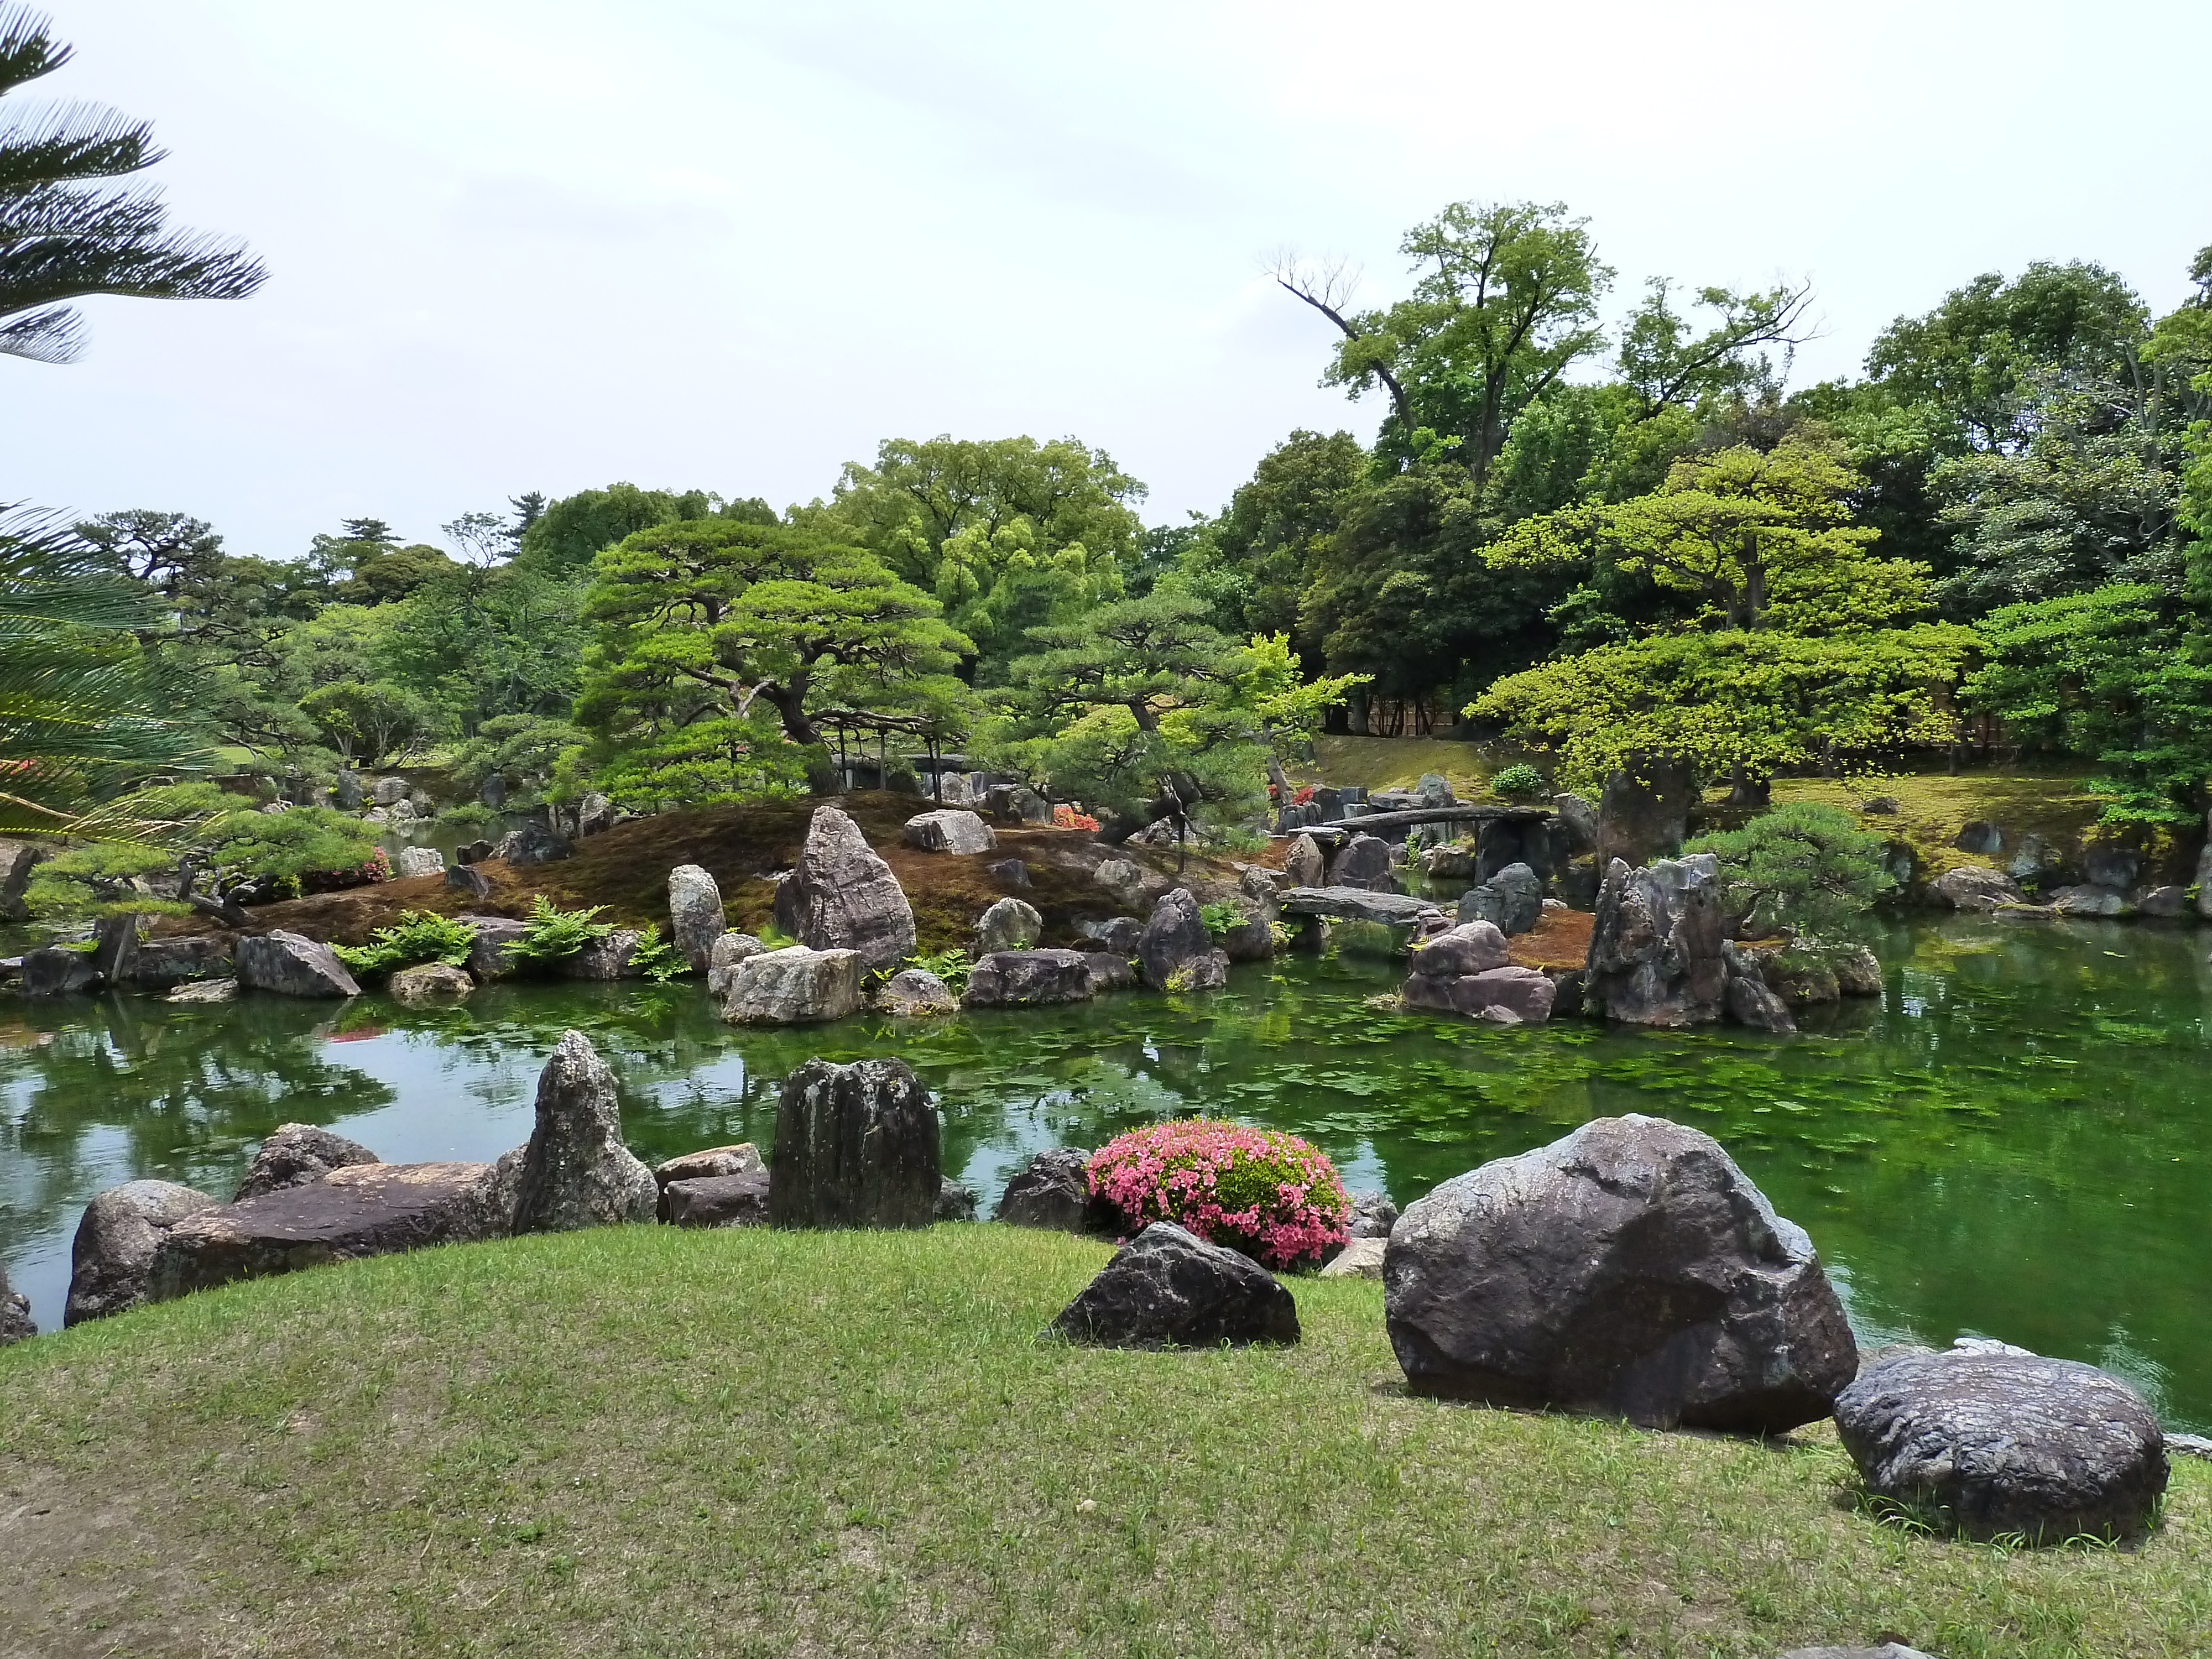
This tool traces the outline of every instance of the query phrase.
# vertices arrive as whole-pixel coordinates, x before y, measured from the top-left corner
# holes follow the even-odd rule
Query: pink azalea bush
[[[1155,1220],[1172,1221],[1202,1238],[1241,1250],[1273,1268],[1314,1261],[1346,1240],[1350,1206],[1340,1177],[1329,1159],[1307,1141],[1290,1133],[1197,1117],[1128,1131],[1095,1152],[1086,1166],[1090,1192],[1115,1204],[1132,1233]]]

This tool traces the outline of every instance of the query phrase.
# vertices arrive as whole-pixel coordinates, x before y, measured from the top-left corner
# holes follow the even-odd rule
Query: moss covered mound
[[[1295,1279],[1306,1338],[1297,1348],[1153,1354],[1069,1349],[1036,1333],[1107,1257],[1103,1245],[987,1223],[908,1234],[817,1235],[630,1228],[434,1250],[233,1286],[0,1351],[0,1650],[20,1655],[815,1655],[1678,1654],[1762,1659],[1799,1644],[1897,1637],[1946,1656],[2184,1655],[2212,1627],[2212,1469],[2179,1468],[2161,1527],[2139,1550],[2009,1553],[1914,1536],[1853,1510],[1849,1463],[1825,1429],[1765,1445],[1407,1398],[1383,1334],[1378,1285]]]

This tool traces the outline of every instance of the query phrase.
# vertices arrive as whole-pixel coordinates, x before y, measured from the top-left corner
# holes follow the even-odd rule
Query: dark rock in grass
[[[1389,842],[1376,836],[1362,834],[1352,836],[1330,861],[1326,885],[1388,892],[1396,891],[1396,877]]]
[[[815,1058],[795,1070],[783,1085],[771,1170],[770,1215],[774,1225],[788,1228],[925,1227],[933,1220],[941,1189],[939,1116],[933,1101],[909,1066],[900,1059],[866,1060],[843,1066]]]
[[[880,1012],[896,1018],[926,1018],[957,1012],[960,1004],[940,977],[924,969],[908,968],[893,975],[875,995],[874,1006]]]
[[[1043,927],[1042,914],[1022,899],[1008,896],[995,900],[984,912],[974,929],[970,947],[970,955],[977,960],[995,951],[1026,951],[1036,945]]]
[[[1617,858],[1608,866],[1599,895],[1589,953],[1587,996],[1597,1011],[1610,1019],[1660,1027],[1714,1022],[1720,1015],[1728,978],[1721,951],[1723,916],[1716,860],[1709,854],[1676,860],[1661,859],[1635,870]]]
[[[1348,1237],[1355,1238],[1387,1238],[1400,1213],[1399,1209],[1386,1193],[1377,1190],[1362,1190],[1349,1194],[1351,1210],[1348,1225]]]
[[[510,1228],[496,1165],[468,1161],[407,1164],[371,1164],[337,1169],[320,1180],[268,1193],[231,1205],[203,1209],[179,1220],[159,1243],[149,1285],[149,1300],[165,1300],[235,1280],[275,1275],[331,1261],[504,1237]]]
[[[1105,951],[1081,952],[1086,968],[1091,994],[1095,995],[1105,991],[1128,988],[1137,982],[1136,972],[1128,957]]]
[[[2004,839],[2001,827],[1986,818],[1966,822],[1952,844],[1960,850],[1978,854],[1994,854],[2002,849]]]
[[[817,951],[804,946],[792,946],[746,957],[730,970],[719,1012],[726,1022],[748,1024],[788,1024],[826,1022],[845,1018],[860,1010],[862,963],[857,952],[842,950]]]
[[[995,1211],[995,1220],[1012,1224],[1070,1232],[1110,1231],[1117,1225],[1118,1212],[1109,1201],[1091,1195],[1086,1171],[1091,1152],[1079,1148],[1053,1148],[1036,1152],[1009,1179]]]
[[[947,1177],[942,1181],[933,1218],[937,1222],[973,1222],[976,1219],[977,1197],[975,1192],[963,1182]]]
[[[495,843],[489,839],[481,838],[456,847],[455,855],[456,866],[469,866],[489,860],[493,854]],[[453,880],[449,871],[448,882]]]
[[[1154,989],[1164,988],[1172,975],[1189,959],[1206,954],[1213,948],[1196,898],[1184,888],[1174,888],[1158,899],[1136,947],[1139,971],[1146,984]]]
[[[665,1161],[652,1170],[655,1180],[664,1187],[675,1181],[734,1176],[764,1170],[765,1166],[754,1144],[749,1142],[705,1149]]]
[[[281,1126],[262,1143],[233,1199],[233,1203],[321,1180],[336,1169],[372,1164],[381,1161],[371,1150],[330,1130],[315,1126],[289,1123]]]
[[[994,832],[975,811],[962,809],[943,808],[915,815],[906,821],[902,836],[907,845],[923,851],[971,855],[994,851],[997,844]]]
[[[1026,862],[1018,857],[988,862],[982,866],[986,874],[1007,885],[1028,890],[1032,885]]]
[[[1930,1521],[1982,1540],[2017,1534],[2032,1542],[2056,1542],[2084,1534],[2118,1540],[2145,1531],[2169,1475],[2158,1419],[2133,1389],[2097,1367],[2021,1352],[1954,1352],[1902,1354],[1873,1365],[1841,1393],[1834,1406],[1838,1429],[1871,1492],[1910,1506]]]
[[[865,969],[890,970],[915,951],[915,933],[912,908],[888,864],[872,851],[857,824],[837,807],[824,806],[815,809],[797,866],[778,890],[775,902],[777,924],[807,946],[818,951],[850,950],[857,952]]]
[[[1779,1656],[1779,1659],[1932,1659],[1929,1656],[1917,1649],[1896,1643],[1886,1643],[1877,1647],[1848,1646],[1826,1646],[1796,1649]]]
[[[492,845],[487,858],[515,866],[534,865],[568,860],[574,854],[573,842],[543,823],[533,821],[504,834]]]
[[[676,951],[696,972],[704,974],[709,969],[714,945],[726,930],[722,897],[714,875],[698,865],[684,863],[671,870],[667,884],[671,921],[669,939]]]
[[[1781,1218],[1711,1136],[1657,1119],[1632,1115],[1595,1121],[1550,1146],[1452,1178],[1407,1208],[1391,1231],[1385,1274],[1388,1331],[1413,1391],[1520,1407],[1553,1407],[1626,1419],[1645,1426],[1692,1425],[1749,1433],[1779,1432],[1826,1416],[1856,1370],[1856,1348],[1840,1305],[1803,1231]]]
[[[709,995],[720,1000],[726,996],[738,963],[765,953],[767,946],[756,936],[732,929],[725,932],[715,939],[710,949],[706,973],[706,981]]]
[[[767,1225],[771,1176],[763,1169],[727,1175],[699,1176],[672,1181],[660,1193],[659,1219],[672,1224],[693,1227],[728,1227]]]
[[[1092,994],[1092,980],[1088,957],[1079,951],[1055,950],[1000,951],[981,957],[971,969],[963,1001],[968,1007],[1043,1006],[1086,1000]]]
[[[100,978],[89,953],[59,946],[46,946],[27,951],[22,958],[21,990],[28,996],[45,996],[78,994],[91,990]]]
[[[162,992],[193,981],[229,977],[234,970],[236,936],[221,933],[141,942],[128,975],[128,983],[135,989]]]
[[[0,1265],[0,1348],[29,1339],[36,1334],[36,1327],[27,1297],[13,1291],[3,1265]]]
[[[469,862],[453,865],[445,872],[444,884],[475,898],[485,898],[490,896],[494,890],[490,878]]]
[[[444,962],[416,965],[393,973],[386,981],[386,993],[404,1006],[421,1006],[464,1000],[473,993],[476,983],[464,969]]]
[[[329,945],[281,929],[263,936],[240,939],[235,951],[236,976],[243,988],[301,998],[348,998],[360,994],[360,987]]]
[[[619,1098],[614,1075],[583,1033],[566,1031],[540,1074],[534,1128],[524,1156],[513,1229],[516,1234],[567,1231],[653,1219],[659,1189],[650,1170],[629,1152],[622,1139]]]
[[[1204,1241],[1171,1223],[1154,1222],[1126,1245],[1054,1321],[1052,1328],[1076,1344],[1123,1348],[1203,1347],[1297,1342],[1301,1331],[1292,1294],[1263,1267],[1239,1252]]]
[[[170,1230],[191,1215],[217,1206],[218,1200],[204,1193],[173,1182],[142,1179],[110,1188],[95,1196],[81,1217],[72,1247],[73,1273],[64,1312],[65,1326],[120,1312],[149,1299],[156,1254]]]

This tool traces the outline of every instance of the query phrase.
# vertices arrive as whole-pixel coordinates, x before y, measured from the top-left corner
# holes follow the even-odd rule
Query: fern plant
[[[520,965],[546,965],[572,957],[589,944],[605,939],[614,931],[612,925],[594,921],[605,908],[603,904],[574,911],[562,910],[543,893],[535,896],[525,933],[505,946],[508,957]]]
[[[468,924],[427,912],[407,909],[396,925],[374,931],[368,944],[359,946],[336,945],[332,947],[341,961],[356,975],[382,975],[424,963],[441,962],[457,966],[466,962],[474,941],[474,931]]]
[[[963,948],[954,947],[933,955],[912,955],[906,958],[901,966],[927,971],[937,977],[956,998],[963,994],[974,966]]]
[[[672,941],[663,939],[657,924],[648,924],[641,930],[629,962],[646,977],[659,984],[665,984],[675,978],[692,972],[690,962],[677,951]]]
[[[1249,919],[1242,906],[1232,901],[1221,901],[1200,906],[1200,915],[1210,938],[1218,940],[1246,924]]]

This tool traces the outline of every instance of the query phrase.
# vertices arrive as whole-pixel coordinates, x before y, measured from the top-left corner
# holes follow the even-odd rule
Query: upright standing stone
[[[1856,1350],[1840,1304],[1804,1231],[1780,1217],[1711,1136],[1661,1120],[1636,1115],[1594,1121],[1555,1144],[1453,1177],[1408,1207],[1392,1229],[1384,1270],[1388,1329],[1412,1389],[1526,1408],[1553,1407],[1622,1418],[1646,1426],[1686,1425],[1772,1434],[1825,1417],[1856,1371]]]
[[[1390,843],[1376,836],[1362,834],[1353,835],[1331,861],[1328,885],[1379,891],[1395,891],[1396,884]]]
[[[619,1102],[615,1077],[586,1037],[574,1030],[565,1033],[539,1077],[535,1127],[526,1151],[514,1222],[515,1233],[570,1231],[599,1225],[654,1220],[659,1191],[651,1170],[629,1152],[622,1139]]]
[[[972,938],[970,955],[977,960],[994,952],[1027,951],[1035,945],[1042,931],[1042,916],[1033,906],[1018,898],[1008,896],[998,899],[987,908],[977,923]]]
[[[798,865],[779,889],[775,902],[778,924],[807,946],[818,951],[848,950],[857,952],[865,968],[879,970],[892,969],[914,951],[916,936],[911,906],[889,866],[870,848],[855,822],[841,810],[826,805],[815,810]]]
[[[1176,970],[1188,962],[1208,953],[1213,948],[1196,900],[1187,890],[1176,887],[1160,897],[1139,942],[1136,951],[1144,983],[1155,989],[1164,988]]]
[[[218,1206],[215,1198],[179,1183],[141,1179],[97,1194],[82,1214],[72,1247],[73,1273],[64,1310],[65,1326],[120,1312],[147,1300],[151,1291],[153,1270],[161,1245],[171,1229],[189,1216]]]
[[[901,1060],[868,1060],[842,1066],[816,1058],[795,1070],[784,1083],[770,1166],[769,1218],[772,1225],[788,1228],[918,1227],[932,1224],[941,1191],[939,1115],[932,1099],[910,1067]]]
[[[1285,872],[1292,886],[1317,888],[1327,884],[1327,860],[1317,840],[1308,834],[1294,836],[1285,864]]]
[[[1660,1026],[1680,1026],[1718,1020],[1727,988],[1717,860],[1710,854],[1656,861],[1635,870],[1617,858],[1610,865],[1600,890],[1588,958],[1587,996],[1599,1012],[1613,1020]]]
[[[671,940],[677,952],[699,974],[709,970],[715,941],[726,931],[722,897],[714,876],[700,866],[686,863],[672,869],[668,878]]]

